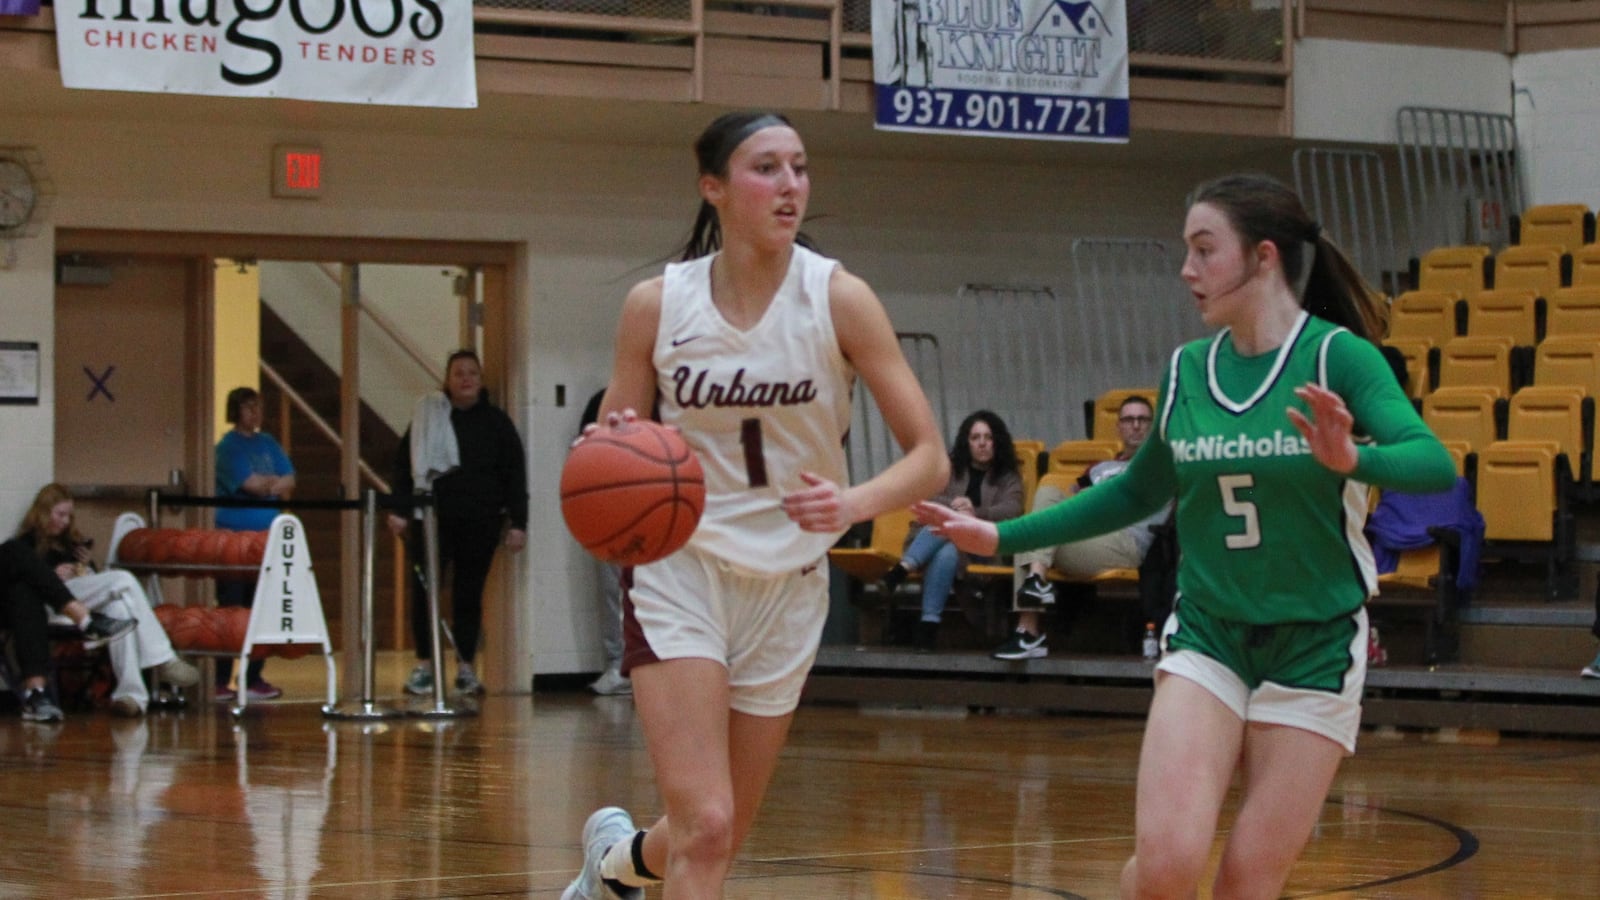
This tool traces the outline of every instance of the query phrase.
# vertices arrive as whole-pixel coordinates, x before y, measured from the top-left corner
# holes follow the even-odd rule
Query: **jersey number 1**
[[[1248,474],[1218,476],[1218,485],[1221,493],[1223,510],[1227,515],[1242,518],[1244,522],[1244,531],[1225,536],[1225,544],[1228,549],[1251,549],[1261,544],[1261,537],[1257,507],[1252,501],[1242,500],[1237,496],[1237,490],[1253,488],[1253,476]]]
[[[747,418],[741,421],[741,433],[740,437],[747,473],[747,480],[751,488],[762,488],[768,486],[768,476],[764,459],[764,447],[761,421],[757,418]]]

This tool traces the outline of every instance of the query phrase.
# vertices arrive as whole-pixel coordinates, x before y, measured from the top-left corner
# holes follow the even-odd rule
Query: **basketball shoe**
[[[598,809],[587,820],[583,834],[585,853],[584,867],[562,894],[562,900],[644,900],[644,888],[624,886],[617,882],[604,879],[601,874],[601,862],[608,849],[633,835],[636,831],[630,815],[623,809],[616,807]]]

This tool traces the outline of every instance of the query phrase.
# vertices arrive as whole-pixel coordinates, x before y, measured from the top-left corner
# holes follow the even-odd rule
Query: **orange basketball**
[[[147,545],[145,555],[145,561],[151,564],[160,565],[177,561],[173,558],[176,547],[176,540],[181,532],[177,529],[167,528],[158,528],[153,530]]]
[[[205,613],[204,607],[193,606],[180,608],[170,618],[166,626],[170,640],[174,647],[181,650],[203,649],[202,644],[205,629],[199,617]]]
[[[661,559],[682,547],[692,535],[705,505],[704,473],[695,454],[677,431],[643,419],[608,428],[603,426],[573,448],[563,468],[560,484],[562,515],[569,530],[583,547],[600,559],[622,565],[638,565]]]
[[[247,564],[259,567],[264,558],[268,539],[268,533],[265,529],[260,531],[243,532],[246,536],[244,543],[244,557]]]
[[[154,533],[154,529],[148,528],[136,528],[124,534],[117,548],[117,558],[122,562],[139,563],[147,560],[149,544]]]
[[[168,562],[188,565],[203,561],[199,557],[199,549],[208,532],[197,529],[179,530],[170,541],[170,550]],[[186,571],[186,575],[193,574]]]
[[[220,607],[215,609],[218,650],[236,653],[242,649],[248,631],[251,609],[244,607]]]
[[[171,634],[171,624],[181,612],[181,607],[171,603],[163,603],[152,607],[152,612],[164,630]]]
[[[194,562],[201,565],[214,566],[226,565],[226,554],[230,541],[230,532],[219,530],[208,530],[203,532],[194,555]]]

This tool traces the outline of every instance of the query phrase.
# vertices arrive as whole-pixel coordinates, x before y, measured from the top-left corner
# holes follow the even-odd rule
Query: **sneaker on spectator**
[[[405,693],[422,696],[431,694],[433,690],[433,673],[431,667],[425,664],[419,664],[413,669],[404,685]]]
[[[587,820],[583,834],[585,859],[583,868],[562,894],[562,900],[643,900],[644,888],[630,888],[603,878],[600,869],[605,852],[619,842],[632,837],[636,830],[630,815],[625,810],[615,807],[607,807],[596,811]]]
[[[587,687],[595,694],[604,696],[627,695],[632,693],[631,679],[622,675],[617,667],[613,666],[608,668],[593,682]]]
[[[247,698],[252,701],[259,701],[272,700],[281,697],[283,693],[281,689],[267,682],[263,679],[249,684],[247,688]]]
[[[1045,578],[1038,574],[1028,574],[1017,594],[1017,604],[1019,608],[1035,608],[1054,605],[1056,601],[1054,586]]]
[[[21,702],[21,716],[24,721],[51,723],[61,722],[64,718],[63,712],[42,688],[34,688],[26,693]]]
[[[122,718],[137,718],[143,715],[144,711],[132,697],[119,697],[112,701],[109,708],[111,715]]]
[[[200,676],[199,670],[193,665],[176,656],[167,662],[155,667],[156,675],[162,683],[180,687],[190,687],[198,684]]]
[[[95,649],[127,635],[135,629],[137,623],[131,619],[114,619],[96,612],[91,612],[88,620],[83,627],[83,645],[85,649]]]
[[[1580,675],[1585,678],[1593,678],[1600,679],[1600,655],[1597,655],[1595,659],[1588,665],[1581,670]]]
[[[459,663],[455,683],[456,692],[465,695],[481,695],[485,692],[485,688],[477,677],[473,666],[468,663]]]
[[[991,653],[992,658],[1002,660],[1021,660],[1033,658],[1045,658],[1048,654],[1047,635],[1043,634],[1035,635],[1019,627],[1007,641]]]
[[[880,578],[879,593],[884,597],[888,597],[894,594],[897,590],[909,578],[910,572],[902,563],[896,563]]]
[[[218,702],[234,702],[237,698],[237,694],[234,688],[226,686],[217,688],[215,692],[214,699]]]

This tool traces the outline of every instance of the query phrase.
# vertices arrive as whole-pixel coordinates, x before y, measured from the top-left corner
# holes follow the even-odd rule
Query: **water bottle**
[[[1157,662],[1160,655],[1160,646],[1154,622],[1148,622],[1143,636],[1142,651],[1144,660],[1151,663]]]

